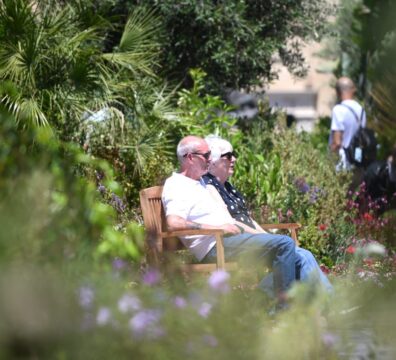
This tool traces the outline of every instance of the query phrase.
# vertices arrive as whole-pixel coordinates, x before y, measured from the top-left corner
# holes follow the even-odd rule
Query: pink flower
[[[354,246],[350,245],[346,250],[346,253],[353,254],[355,253],[356,249]]]
[[[330,273],[330,270],[326,265],[322,264],[320,265],[320,269],[321,269],[323,273],[328,274]]]
[[[364,213],[363,217],[365,220],[369,222],[373,220],[373,216],[370,214],[366,212],[367,213]]]
[[[318,227],[320,231],[325,231],[327,229],[327,225],[323,224],[320,224]]]
[[[367,258],[363,260],[364,264],[368,266],[369,267],[371,267],[374,263],[373,259],[369,258]]]

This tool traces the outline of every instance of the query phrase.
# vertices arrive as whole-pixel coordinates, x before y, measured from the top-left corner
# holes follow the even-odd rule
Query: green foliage
[[[324,31],[326,17],[329,12],[329,7],[325,1],[302,1],[294,2],[286,0],[269,0],[257,2],[252,0],[219,2],[186,0],[179,4],[169,0],[164,1],[152,0],[143,2],[148,6],[155,6],[164,27],[163,40],[163,54],[161,64],[166,78],[182,83],[185,88],[189,88],[193,84],[187,77],[189,70],[193,68],[202,68],[208,75],[205,86],[212,93],[219,93],[227,88],[240,89],[272,80],[276,76],[272,66],[274,54],[279,54],[282,60],[294,74],[301,75],[305,71],[301,49],[302,40],[318,39]],[[127,0],[123,13],[142,2],[137,0]]]
[[[292,131],[286,131],[274,137],[274,150],[282,158],[282,170],[285,175],[285,180],[273,205],[275,209],[281,208],[284,215],[289,209],[294,214],[288,219],[299,222],[305,225],[299,236],[303,246],[308,248],[315,254],[324,256],[336,255],[337,242],[346,240],[347,236],[351,233],[350,226],[343,224],[346,214],[346,198],[349,175],[342,173],[335,173],[334,164],[328,156],[314,147],[308,134],[297,134]],[[335,233],[326,237],[319,227],[321,225],[331,228]],[[336,232],[344,229],[345,231]]]
[[[138,8],[131,14],[123,33],[119,47],[111,53],[104,53],[102,49],[106,32],[112,25],[100,16],[93,16],[88,23],[84,17],[88,6],[77,0],[67,4],[58,1],[44,0],[33,4],[26,0],[5,0],[0,7],[0,40],[2,44],[0,55],[1,102],[14,115],[17,122],[23,126],[38,125],[50,125],[57,129],[64,137],[81,122],[84,112],[94,112],[115,103],[122,102],[125,92],[132,92],[143,85],[138,81],[144,77],[154,77],[155,57],[158,49],[155,39],[158,29],[157,20],[153,13],[145,12]]]
[[[199,69],[192,69],[189,74],[193,80],[193,85],[190,90],[182,89],[179,93],[178,105],[182,122],[184,128],[183,132],[187,134],[195,134],[199,136],[205,136],[211,133],[222,135],[228,134],[229,130],[235,125],[236,120],[232,118],[226,113],[231,110],[220,97],[207,94],[203,94],[205,89],[206,73]]]
[[[336,295],[330,298],[310,283],[296,285],[289,293],[292,303],[290,309],[271,317],[264,312],[262,295],[254,290],[240,289],[234,279],[221,283],[222,287],[214,287],[202,278],[190,280],[188,287],[175,276],[171,281],[161,280],[161,274],[150,274],[158,279],[149,283],[124,268],[112,273],[99,273],[88,278],[89,268],[85,268],[83,280],[76,276],[73,281],[56,272],[50,274],[33,267],[15,267],[2,270],[0,277],[0,315],[3,321],[0,325],[1,344],[0,357],[13,358],[22,355],[26,358],[36,357],[45,359],[64,358],[126,359],[132,357],[143,359],[183,359],[187,357],[195,359],[274,359],[336,359],[346,354],[350,357],[361,355],[363,344],[370,344],[370,354],[393,354],[395,335],[393,330],[395,291],[395,283],[389,280],[380,287],[373,281],[358,281],[351,273],[343,279],[334,280]],[[125,289],[125,281],[131,281]]]
[[[233,181],[234,185],[250,200],[250,206],[256,211],[266,205],[270,206],[273,203],[283,184],[283,174],[281,168],[281,159],[277,154],[272,153],[268,156],[258,153],[253,152],[243,145],[236,148],[238,152],[238,163]]]
[[[92,168],[104,175],[103,184],[110,189],[119,191],[115,185],[113,173],[107,163],[102,160],[96,160],[85,154],[77,147],[71,144],[58,142],[48,128],[33,129],[22,131],[18,130],[10,117],[4,113],[0,130],[1,145],[0,172],[1,176],[0,189],[2,200],[0,204],[0,224],[7,230],[3,232],[0,240],[1,256],[4,261],[26,261],[30,263],[64,263],[78,261],[92,261],[95,253],[136,259],[140,256],[142,230],[133,225],[121,231],[116,228],[117,220],[115,207],[103,202],[96,188],[96,184],[89,177]],[[106,243],[115,244],[103,251]]]

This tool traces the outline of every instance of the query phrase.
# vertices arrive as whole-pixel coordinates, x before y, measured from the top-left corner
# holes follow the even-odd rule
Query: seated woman
[[[232,217],[236,220],[236,224],[242,228],[245,232],[254,233],[260,233],[265,232],[250,215],[244,198],[227,180],[233,173],[236,160],[236,155],[233,151],[232,145],[227,141],[216,136],[211,135],[205,138],[209,146],[212,156],[212,160],[209,166],[208,173],[202,177],[206,184],[211,185],[217,190],[226,205],[228,210]],[[332,287],[326,276],[321,269],[311,252],[300,247],[296,247],[296,255],[297,259],[296,266],[296,280],[307,281],[310,279],[317,280],[326,290],[331,291]],[[261,286],[268,294],[272,294],[273,282],[272,273],[262,281]]]

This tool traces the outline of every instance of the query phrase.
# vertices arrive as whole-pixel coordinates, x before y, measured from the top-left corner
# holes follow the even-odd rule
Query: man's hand
[[[222,230],[223,230],[224,234],[232,234],[234,235],[239,234],[241,233],[241,229],[236,226],[237,225],[231,224],[224,224],[218,227],[218,228]]]

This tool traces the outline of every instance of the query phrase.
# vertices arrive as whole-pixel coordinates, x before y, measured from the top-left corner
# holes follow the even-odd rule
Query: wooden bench
[[[196,230],[191,229],[172,231],[168,231],[166,219],[161,199],[163,186],[154,186],[140,191],[140,202],[146,234],[146,243],[147,259],[150,265],[158,267],[162,265],[168,254],[176,254],[186,248],[177,237],[192,235],[212,235],[216,238],[217,256],[216,264],[207,264],[195,263],[191,260],[181,264],[182,270],[189,272],[193,271],[204,272],[210,272],[219,269],[233,270],[237,268],[237,262],[226,263],[224,255],[223,236],[223,230],[206,230],[202,229]],[[298,244],[297,237],[297,230],[302,225],[295,223],[288,224],[270,224],[260,225],[265,229],[286,229],[291,232],[291,236]]]

